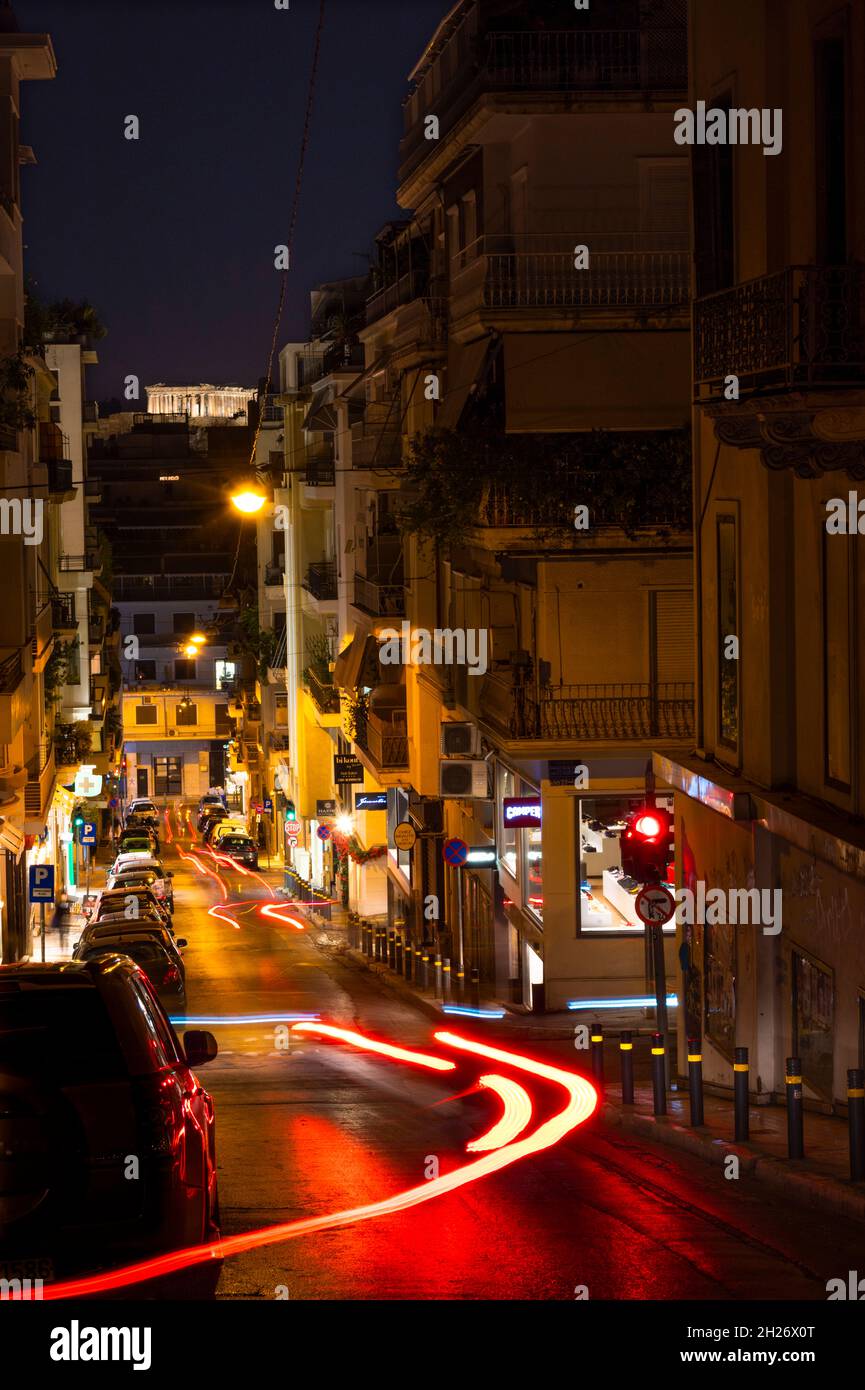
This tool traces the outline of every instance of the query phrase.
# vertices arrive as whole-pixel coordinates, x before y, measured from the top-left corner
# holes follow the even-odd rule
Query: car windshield
[[[96,945],[90,946],[83,953],[83,958],[88,960],[113,952],[130,956],[134,960],[139,963],[158,961],[164,961],[166,953],[160,944],[155,940],[137,939],[130,940],[121,938],[115,939],[110,937]]]
[[[125,1060],[104,1004],[96,989],[87,986],[32,988],[0,981],[0,1073],[7,1075],[33,1076],[58,1087],[121,1079],[128,1074]]]
[[[220,844],[228,848],[248,848],[252,847],[252,842],[249,838],[238,836],[227,835],[221,838]]]
[[[115,877],[113,885],[115,889],[143,889],[151,887],[157,881],[157,877],[154,873],[149,873],[145,876],[128,877],[124,875],[119,875]]]

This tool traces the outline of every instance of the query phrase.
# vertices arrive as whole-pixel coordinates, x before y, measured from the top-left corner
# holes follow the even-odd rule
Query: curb
[[[742,1171],[779,1191],[789,1194],[804,1204],[865,1221],[865,1188],[846,1183],[831,1176],[807,1171],[801,1163],[765,1154],[753,1146],[711,1137],[709,1130],[695,1131],[667,1118],[622,1109],[608,1102],[603,1102],[600,1115],[605,1123],[647,1140],[688,1152],[716,1166],[722,1166],[729,1154],[738,1157]]]

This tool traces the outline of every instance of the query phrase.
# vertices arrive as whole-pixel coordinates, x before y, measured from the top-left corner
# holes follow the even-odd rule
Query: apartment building
[[[678,1037],[703,1034],[704,1075],[716,1084],[728,1084],[734,1046],[748,1046],[755,1093],[783,1094],[786,1057],[800,1057],[806,1098],[815,1105],[838,1106],[846,1096],[847,1068],[865,1064],[865,845],[861,679],[863,641],[857,620],[865,594],[857,506],[865,449],[865,20],[862,7],[825,0],[791,0],[785,6],[736,0],[723,8],[695,4],[690,15],[691,107],[765,111],[783,138],[781,151],[766,156],[760,144],[695,146],[690,151],[693,163],[695,304],[693,341],[695,564],[697,635],[696,756],[685,759],[655,753],[657,773],[675,788],[680,884],[765,893],[771,926],[734,924],[714,911],[680,931],[682,1007]]]
[[[689,451],[688,161],[672,138],[673,113],[687,96],[685,5],[607,4],[579,14],[563,4],[543,26],[527,26],[500,4],[471,0],[452,7],[416,64],[404,108],[398,198],[408,216],[381,230],[376,288],[367,305],[364,419],[350,430],[352,480],[366,494],[367,544],[355,549],[353,640],[336,660],[335,679],[362,707],[353,746],[373,785],[388,792],[388,919],[479,975],[482,990],[525,1006],[560,1008],[573,999],[645,994],[648,978],[643,931],[621,872],[618,834],[625,814],[642,800],[652,749],[688,751],[692,745],[693,685]],[[459,632],[476,645],[453,663],[415,656],[383,663],[383,639],[405,621],[409,633]],[[464,840],[472,853],[459,872],[442,863],[442,846],[451,836]],[[392,829],[408,819],[419,834],[413,851],[393,847]],[[673,929],[667,935],[667,971],[673,966]]]
[[[254,569],[247,540],[229,503],[231,483],[248,462],[251,437],[247,426],[227,425],[192,431],[186,418],[140,415],[129,431],[92,441],[91,469],[102,489],[96,513],[110,541],[115,559],[114,598],[119,615],[125,740],[125,796],[151,796],[165,804],[200,796],[209,786],[226,784],[229,747],[235,730],[229,710],[245,653],[239,638],[242,615],[255,610]],[[229,788],[242,800],[241,784]]]

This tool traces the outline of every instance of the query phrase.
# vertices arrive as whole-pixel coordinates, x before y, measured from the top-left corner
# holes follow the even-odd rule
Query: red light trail
[[[553,1146],[587,1120],[596,1108],[598,1097],[593,1084],[579,1075],[503,1049],[493,1048],[442,1030],[434,1035],[439,1042],[467,1053],[478,1055],[562,1086],[568,1096],[564,1107],[534,1131],[444,1175],[380,1201],[326,1215],[287,1222],[157,1256],[126,1267],[44,1286],[40,1292],[42,1301],[88,1296],[125,1288],[212,1260],[218,1260],[301,1236],[345,1226],[406,1210],[458,1189]],[[444,1061],[430,1057],[419,1063],[424,1054],[412,1053],[330,1025],[300,1023],[293,1030],[336,1036],[354,1045],[418,1065]],[[455,1064],[444,1063],[449,1070]]]
[[[466,1144],[466,1152],[481,1152],[495,1150],[510,1142],[526,1129],[532,1118],[532,1103],[525,1089],[517,1083],[507,1078],[493,1074],[479,1077],[478,1086],[495,1092],[503,1102],[505,1112],[486,1134]]]

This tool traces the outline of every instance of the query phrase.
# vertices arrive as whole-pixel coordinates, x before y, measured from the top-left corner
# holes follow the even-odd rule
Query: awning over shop
[[[455,343],[449,344],[447,371],[447,389],[441,406],[435,418],[435,428],[457,430],[470,394],[482,384],[493,352],[498,347],[498,339],[488,336],[466,345]]]
[[[686,332],[605,332],[546,335],[529,333],[504,335],[506,432],[576,431],[594,429],[675,429],[686,423],[688,416],[682,403],[690,399],[689,339]],[[624,380],[630,386],[626,393],[619,388]]]

